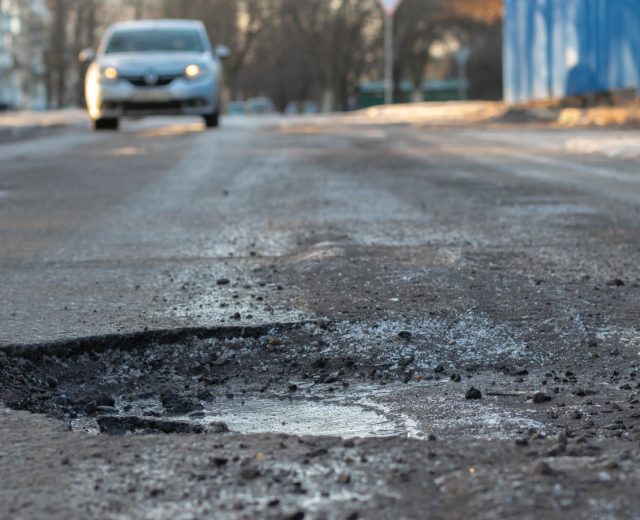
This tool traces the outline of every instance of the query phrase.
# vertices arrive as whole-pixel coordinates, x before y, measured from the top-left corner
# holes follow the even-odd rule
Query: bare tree
[[[71,56],[75,61],[75,76],[73,79],[75,82],[75,103],[80,106],[84,106],[84,79],[88,65],[76,59],[82,49],[94,46],[96,38],[96,32],[98,0],[73,0],[73,39],[71,43]]]
[[[422,97],[422,84],[425,78],[426,71],[431,55],[431,45],[446,32],[446,23],[453,13],[451,3],[447,0],[405,0],[398,11],[396,23],[397,31],[395,50],[396,56],[394,71],[394,82],[397,98],[398,84],[406,73],[411,81],[414,89],[414,98]]]
[[[47,57],[47,101],[49,106],[54,106],[59,108],[64,105],[64,97],[66,88],[67,56],[67,28],[68,0],[50,0],[50,5],[53,15],[53,20]]]
[[[404,0],[398,11],[396,23],[397,31],[395,52],[394,83],[397,93],[399,82],[406,77],[411,80],[414,91],[414,100],[422,97],[422,85],[431,56],[431,50],[433,43],[448,35],[454,35],[460,43],[474,47],[474,61],[482,60],[483,66],[489,70],[488,81],[498,86],[502,83],[500,70],[501,56],[500,49],[495,48],[495,36],[499,40],[501,32],[499,25],[503,12],[503,0]]]
[[[296,0],[286,0],[284,8],[290,14],[295,25],[305,37],[306,49],[310,57],[317,66],[322,90],[322,107],[325,112],[345,104],[345,97],[350,84],[354,82],[356,72],[364,60],[366,35],[365,29],[369,24],[378,7],[371,0],[336,0],[330,3],[323,0],[308,0],[303,3]]]
[[[140,20],[140,19],[144,18],[145,12],[145,0],[133,0],[134,6],[134,16],[136,20]]]

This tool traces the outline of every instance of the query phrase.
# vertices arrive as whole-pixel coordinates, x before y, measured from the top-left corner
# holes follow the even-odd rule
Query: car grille
[[[146,81],[144,76],[125,76],[122,78],[137,87],[147,87],[151,88],[155,87],[166,86],[172,83],[176,79],[183,76],[181,74],[170,74],[165,75],[160,75],[155,83],[150,85]]]
[[[101,109],[109,111],[117,111],[125,114],[130,113],[144,112],[167,113],[180,113],[184,110],[201,108],[207,106],[209,102],[206,98],[188,98],[190,99],[178,100],[156,101],[104,101],[101,105]]]
[[[165,110],[177,110],[182,109],[183,103],[179,101],[169,101],[167,102],[126,102],[122,104],[122,109],[125,111],[149,111],[156,110],[160,111]]]

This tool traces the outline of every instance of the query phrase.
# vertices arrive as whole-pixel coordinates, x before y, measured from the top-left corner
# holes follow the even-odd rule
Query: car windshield
[[[121,53],[160,52],[204,52],[202,41],[198,30],[192,29],[132,29],[130,30],[122,30],[114,33],[110,39],[105,52],[106,54]]]

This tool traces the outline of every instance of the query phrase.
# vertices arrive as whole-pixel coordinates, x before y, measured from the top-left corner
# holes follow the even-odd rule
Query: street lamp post
[[[385,15],[385,104],[393,104],[393,91],[394,87],[393,82],[394,56],[394,15],[402,0],[379,0]]]

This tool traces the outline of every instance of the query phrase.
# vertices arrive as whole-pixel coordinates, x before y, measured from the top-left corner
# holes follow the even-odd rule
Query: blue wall
[[[638,88],[640,84],[640,0],[505,0],[504,53],[505,96],[509,103],[621,88]]]

